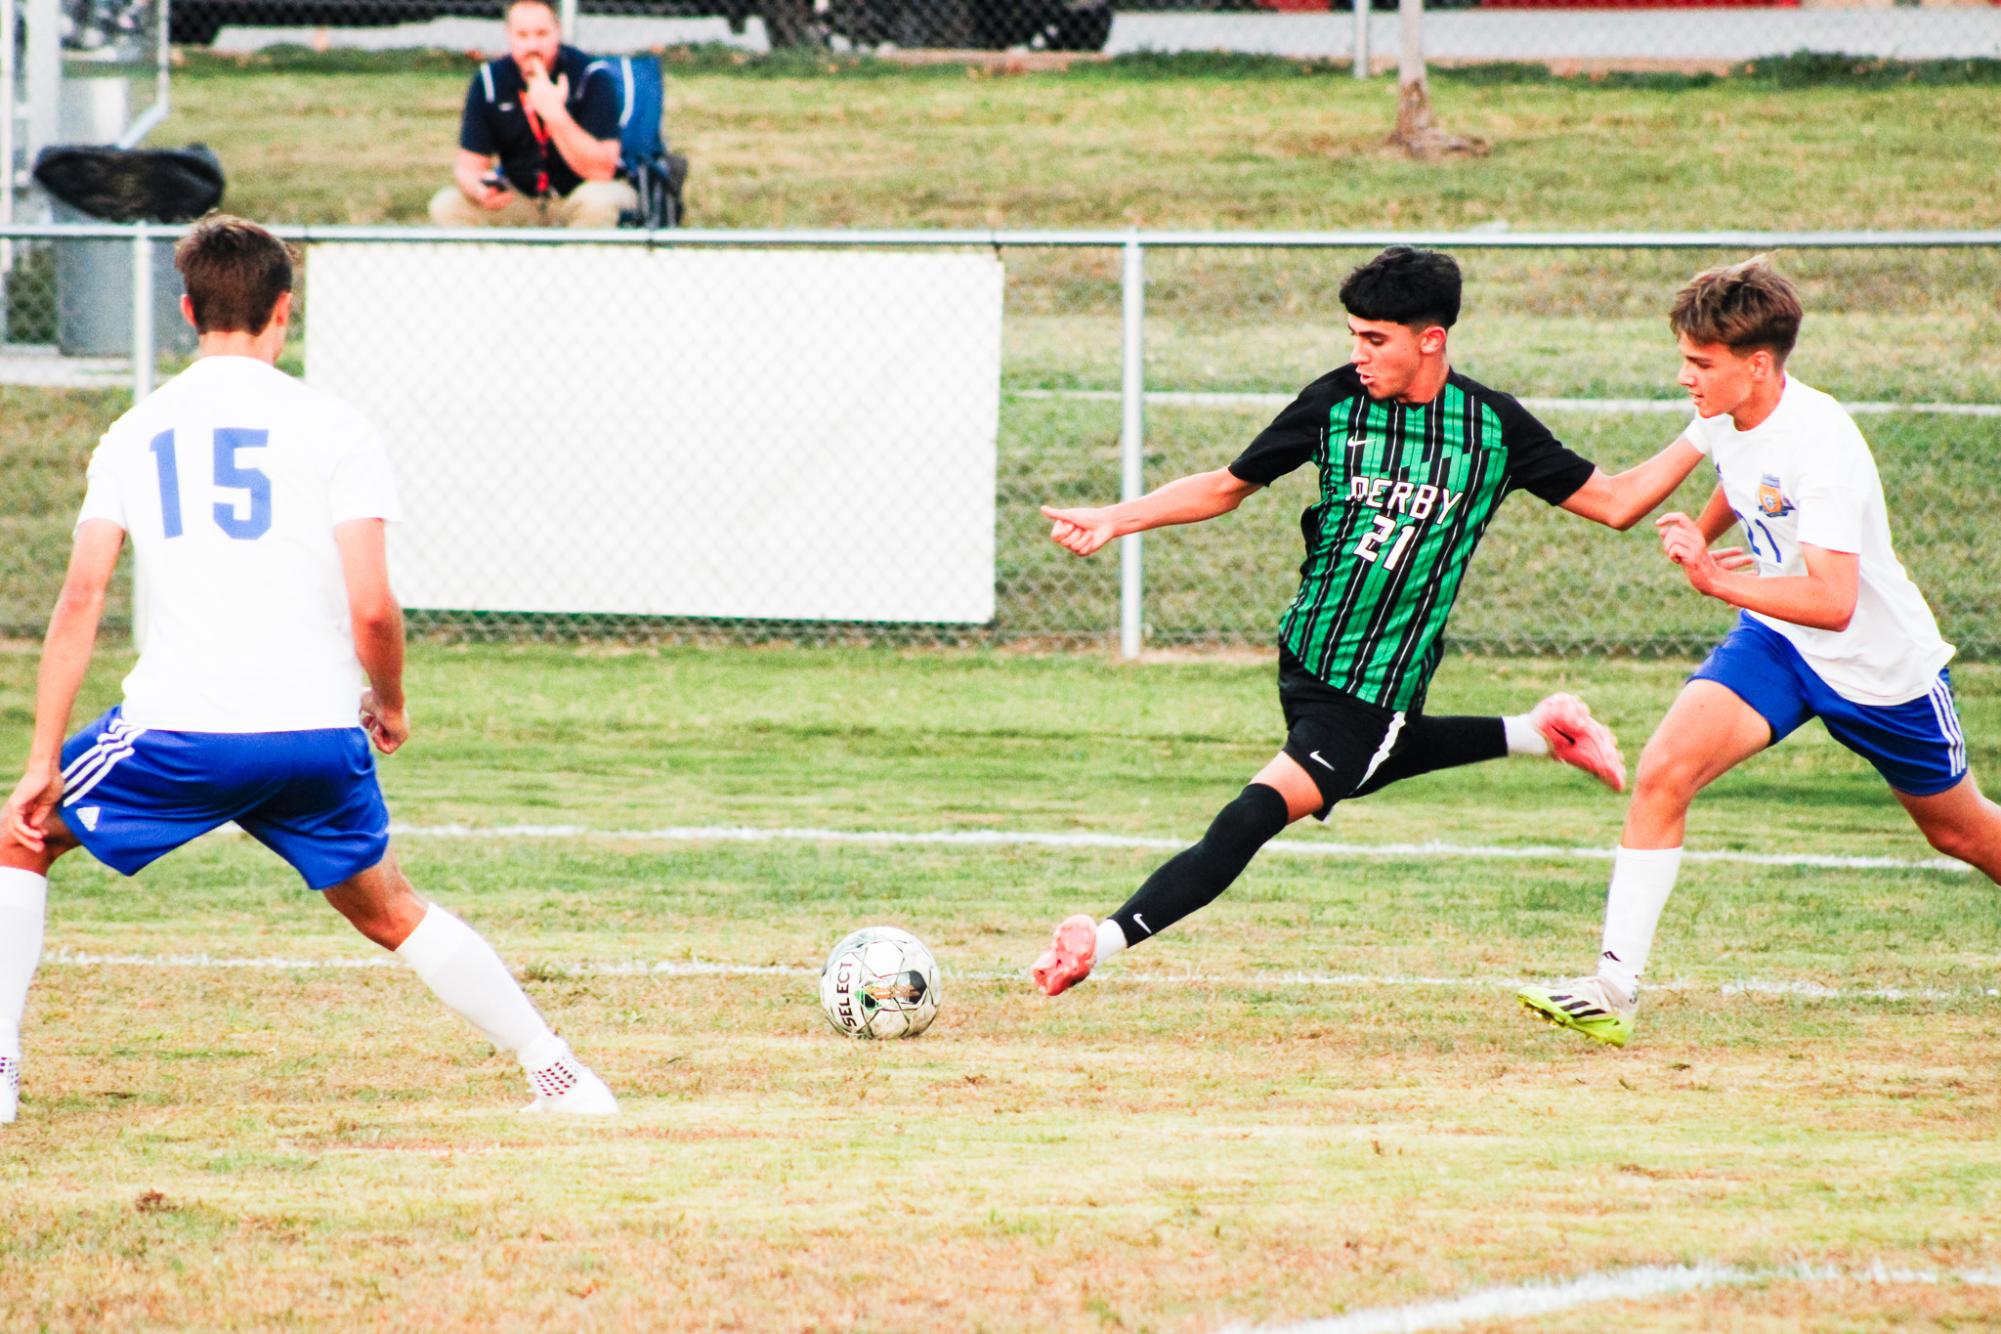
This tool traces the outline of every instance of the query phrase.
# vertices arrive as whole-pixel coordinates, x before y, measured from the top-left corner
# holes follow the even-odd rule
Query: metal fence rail
[[[1991,460],[2001,424],[2001,231],[1608,234],[850,231],[548,233],[308,226],[279,230],[307,254],[298,323],[306,331],[332,291],[314,294],[315,254],[339,250],[352,288],[413,296],[419,323],[462,305],[450,265],[473,243],[539,303],[604,310],[598,333],[501,368],[496,349],[534,336],[531,328],[442,338],[422,355],[373,366],[366,336],[338,349],[350,376],[410,379],[413,360],[439,389],[397,408],[401,484],[438,518],[398,536],[414,559],[479,566],[496,528],[458,520],[521,496],[555,497],[548,460],[615,440],[669,439],[697,413],[704,385],[728,382],[748,406],[819,371],[833,349],[790,345],[784,336],[792,278],[816,257],[928,252],[999,258],[1006,274],[993,506],[993,613],[977,621],[633,612],[617,595],[568,610],[438,605],[412,616],[426,632],[466,638],[789,639],[1145,646],[1265,644],[1289,595],[1310,480],[1300,473],[1213,524],[1125,540],[1120,554],[1079,563],[1047,543],[1038,505],[1103,503],[1230,460],[1294,390],[1346,357],[1345,321],[1334,292],[1351,265],[1392,241],[1438,246],[1459,253],[1469,281],[1453,362],[1472,376],[1523,397],[1560,435],[1610,471],[1670,441],[1685,417],[1662,313],[1679,282],[1698,266],[1772,250],[1806,290],[1809,318],[1793,371],[1853,405],[1880,461],[1900,552],[1967,656],[2001,653],[2001,614],[1989,592],[1990,517],[2001,497]],[[0,624],[27,633],[47,614],[92,438],[119,408],[186,357],[186,342],[168,347],[174,290],[155,290],[161,251],[181,229],[96,224],[0,228],[12,259],[0,369],[11,480],[0,513],[17,538],[0,562]],[[1643,532],[1614,535],[1520,497],[1490,532],[1454,618],[1457,645],[1513,653],[1681,653],[1701,648],[1729,614],[1686,591]],[[966,407],[889,365],[854,367],[836,388],[854,402],[901,400],[880,447],[905,459],[916,495],[933,482],[923,423]],[[620,464],[620,498],[669,514],[689,491],[728,498],[760,442],[712,435],[697,473],[639,455]],[[766,336],[748,344],[687,347],[656,375],[611,377],[609,348],[657,340],[719,302],[767,309]],[[478,487],[422,446],[456,430],[449,388],[505,400],[510,429],[480,450]],[[579,290],[575,260],[621,254],[683,265],[688,286],[643,309],[612,284]],[[121,349],[61,357],[64,311],[103,315],[109,305],[129,312]],[[895,342],[897,328],[948,328],[956,316],[920,291],[855,333]],[[658,553],[621,572],[637,585],[717,556],[663,537]],[[89,244],[122,263],[61,266],[94,276],[95,292],[54,292],[56,249]],[[524,365],[585,396],[587,410],[547,420]],[[807,482],[816,503],[860,509],[873,501],[829,474]],[[753,257],[714,291],[685,260],[703,254]],[[968,370],[954,347],[908,348],[944,382]],[[943,538],[907,509],[882,521],[908,527],[912,563]],[[786,481],[764,477],[743,513],[763,516]],[[317,378],[309,339],[288,348],[287,366]],[[1694,481],[1676,503],[1692,509],[1704,496]]]
[[[756,53],[779,48],[1000,48],[1121,54],[1221,51],[1337,61],[1382,71],[1398,50],[1395,5],[1379,0],[1372,6],[1244,0],[773,0],[582,0],[560,7],[576,44],[595,53],[638,52],[676,45],[721,44]],[[1512,0],[1430,0],[1424,22],[1426,51],[1435,63],[1528,62],[1566,66],[1723,67],[1801,52],[1903,60],[2001,57],[2001,11],[1986,3],[1853,4],[1689,3],[1520,4]],[[368,48],[496,49],[499,25],[481,0],[381,0],[364,6],[317,0],[175,0],[173,38],[239,52],[282,42]]]

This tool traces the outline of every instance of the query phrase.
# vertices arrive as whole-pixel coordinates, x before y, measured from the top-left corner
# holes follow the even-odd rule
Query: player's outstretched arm
[[[1059,508],[1042,506],[1041,514],[1052,521],[1051,539],[1078,556],[1088,556],[1115,538],[1160,527],[1199,522],[1233,510],[1260,487],[1225,468],[1179,478],[1133,501],[1102,507]]]
[[[378,519],[355,519],[336,524],[334,534],[342,565],[356,654],[370,684],[361,701],[361,722],[379,751],[392,754],[407,738],[409,730],[403,686],[404,634],[402,614],[389,582],[384,521]]]
[[[1684,438],[1680,438],[1643,463],[1612,476],[1597,470],[1560,507],[1570,512],[1624,532],[1668,498],[1702,460],[1702,454]]]
[[[38,678],[35,725],[24,775],[5,805],[4,823],[7,834],[26,847],[39,851],[43,848],[48,819],[62,793],[61,748],[80,687],[89,664],[108,589],[125,538],[124,529],[107,519],[88,519],[77,527],[69,566],[46,634]]]
[[[1664,554],[1682,568],[1692,588],[1725,603],[1799,625],[1837,631],[1845,630],[1854,616],[1859,587],[1859,555],[1801,544],[1807,574],[1764,578],[1751,568],[1756,562],[1739,548],[1710,551],[1702,528],[1687,515],[1676,512],[1661,516],[1656,522],[1662,538]]]

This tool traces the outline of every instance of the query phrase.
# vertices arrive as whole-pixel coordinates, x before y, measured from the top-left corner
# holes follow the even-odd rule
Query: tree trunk
[[[825,36],[816,23],[813,0],[766,0],[758,9],[764,20],[770,46],[774,49],[826,46]]]
[[[1487,154],[1490,146],[1483,140],[1455,135],[1436,126],[1430,106],[1422,39],[1422,0],[1399,0],[1400,42],[1398,72],[1399,90],[1395,127],[1387,142],[1420,161],[1434,161],[1447,156],[1462,155],[1477,156]]]

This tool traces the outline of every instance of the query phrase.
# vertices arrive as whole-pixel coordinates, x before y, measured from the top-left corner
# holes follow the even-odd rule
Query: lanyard
[[[550,136],[544,122],[526,105],[525,90],[522,100],[522,110],[537,145],[540,161],[536,179],[535,196],[539,198],[546,196],[550,189],[549,166],[549,150]]]

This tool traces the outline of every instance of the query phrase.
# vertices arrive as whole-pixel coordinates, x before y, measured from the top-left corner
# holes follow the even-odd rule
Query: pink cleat
[[[1057,928],[1050,948],[1039,957],[1032,968],[1035,983],[1047,994],[1054,997],[1089,976],[1094,963],[1097,937],[1096,924],[1089,915],[1078,914],[1064,920]]]
[[[1626,780],[1625,764],[1611,730],[1593,718],[1585,702],[1572,694],[1558,693],[1547,697],[1537,704],[1528,716],[1530,722],[1548,744],[1553,758],[1589,773],[1617,792],[1623,792]]]

